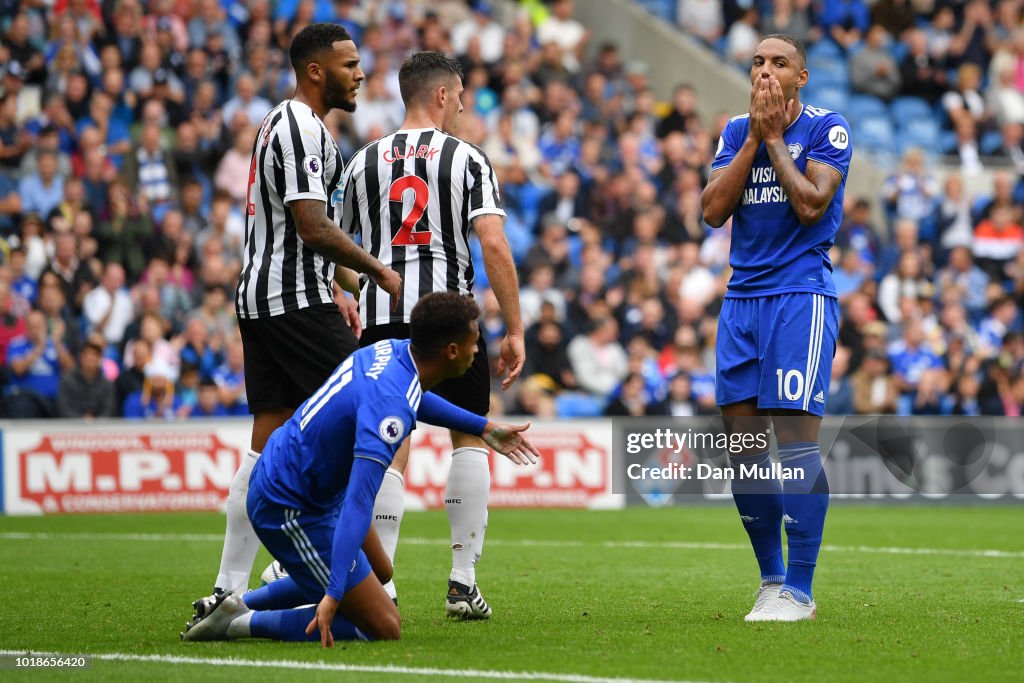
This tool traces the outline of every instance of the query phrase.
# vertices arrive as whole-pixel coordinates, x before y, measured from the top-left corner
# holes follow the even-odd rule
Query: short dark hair
[[[293,68],[300,77],[307,64],[315,59],[323,51],[330,50],[335,42],[353,40],[351,36],[342,25],[330,23],[316,23],[305,26],[293,39],[289,49],[289,58]]]
[[[471,297],[452,292],[437,292],[428,294],[419,300],[412,310],[410,320],[410,339],[413,350],[420,354],[430,357],[435,355],[448,344],[462,339],[471,332],[471,323],[479,318],[481,314],[480,308]]]
[[[801,61],[801,67],[805,67],[807,63],[807,52],[803,43],[797,39],[787,34],[776,33],[766,35],[761,38],[761,42],[771,39],[779,40],[793,46],[796,50]]]
[[[399,84],[402,99],[407,105],[416,99],[424,92],[435,87],[439,78],[449,78],[453,76],[463,78],[463,70],[459,62],[438,52],[424,51],[413,54],[404,61],[399,72]]]

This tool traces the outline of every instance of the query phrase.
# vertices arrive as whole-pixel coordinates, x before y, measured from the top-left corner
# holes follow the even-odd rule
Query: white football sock
[[[373,513],[373,524],[386,554],[393,564],[395,556],[401,523],[404,513],[404,476],[396,470],[388,468],[385,473],[375,501]]]
[[[455,450],[452,455],[445,496],[445,505],[451,530],[451,540],[454,564],[449,578],[471,588],[475,583],[475,565],[481,556],[487,522],[487,507],[490,484],[489,452],[486,448],[464,447]]]
[[[231,483],[226,504],[227,524],[219,572],[214,587],[241,594],[247,590],[252,567],[261,544],[252,527],[247,515],[246,502],[252,470],[260,455],[250,449],[242,461]]]
[[[404,513],[404,476],[396,470],[388,468],[385,473],[382,483],[375,500],[373,515],[373,524],[386,554],[393,565],[395,557],[401,523]],[[393,580],[384,585],[384,589],[393,600],[398,596]]]

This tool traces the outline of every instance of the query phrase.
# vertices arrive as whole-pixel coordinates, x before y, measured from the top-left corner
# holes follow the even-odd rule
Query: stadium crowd
[[[331,114],[327,121],[347,159],[364,142],[389,133],[403,121],[396,72],[406,54],[423,48],[456,54],[464,66],[466,90],[459,136],[482,147],[496,169],[508,218],[506,229],[520,273],[528,366],[514,393],[494,392],[494,412],[555,416],[716,414],[713,365],[716,319],[728,279],[729,225],[713,231],[701,221],[700,195],[726,114],[707,120],[696,113],[699,94],[683,83],[669,93],[652,91],[644,64],[625,60],[614,43],[592,45],[588,30],[572,18],[573,0],[524,0],[515,22],[500,24],[488,2],[456,0],[53,0],[4,0],[0,31],[0,358],[4,417],[113,416],[166,419],[247,413],[233,288],[239,274],[249,150],[262,118],[294,85],[286,54],[291,36],[311,21],[341,21],[356,40],[366,75],[354,115]],[[828,405],[829,414],[1019,414],[1024,410],[1023,335],[1024,260],[1020,182],[1024,164],[1022,124],[1003,110],[1024,101],[1022,2],[1000,2],[988,25],[976,18],[979,2],[936,4],[924,30],[911,2],[879,0],[868,11],[860,0],[822,3],[829,10],[814,14],[808,0],[682,2],[717,18],[680,24],[712,45],[724,35],[782,30],[849,50],[879,26],[913,46],[919,31],[928,35],[929,55],[946,55],[942,67],[997,75],[1001,97],[986,99],[977,85],[936,83],[936,102],[959,101],[949,118],[1001,126],[1009,164],[984,196],[967,196],[956,173],[939,186],[920,151],[909,147],[878,198],[850,197],[832,258],[843,313]],[[496,345],[504,330],[477,251],[477,283],[484,310],[483,333]],[[887,206],[888,221],[872,224],[872,199]]]

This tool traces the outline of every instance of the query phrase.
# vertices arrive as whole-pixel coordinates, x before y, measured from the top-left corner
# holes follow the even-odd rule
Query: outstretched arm
[[[424,392],[417,413],[417,420],[468,434],[479,436],[492,448],[507,457],[516,464],[533,464],[539,457],[539,451],[520,434],[528,429],[530,425],[516,425],[493,422],[456,406],[431,392]]]

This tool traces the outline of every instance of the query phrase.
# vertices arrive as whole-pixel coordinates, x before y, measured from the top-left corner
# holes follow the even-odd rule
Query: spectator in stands
[[[108,346],[108,353],[116,355],[117,349],[122,342],[127,325],[131,322],[133,311],[131,299],[125,287],[125,272],[123,267],[114,261],[106,264],[100,284],[89,292],[83,300],[83,313],[91,331],[97,331],[102,334]]]
[[[234,144],[225,152],[217,166],[214,178],[214,185],[217,191],[225,193],[231,198],[236,205],[244,205],[248,200],[246,194],[249,189],[248,180],[248,174],[252,152],[252,141],[256,138],[257,128],[249,126],[242,126],[234,134]]]
[[[956,89],[947,91],[942,98],[942,105],[954,126],[961,118],[968,117],[979,127],[984,126],[990,118],[984,98],[980,91],[982,79],[982,73],[980,67],[976,64],[968,62],[961,65],[957,72]]]
[[[956,144],[952,156],[959,161],[960,173],[964,176],[972,176],[979,175],[983,170],[980,156],[981,154],[978,139],[977,126],[972,116],[960,116],[955,119]]]
[[[625,377],[628,371],[628,360],[624,349],[618,341],[619,325],[612,316],[594,319],[588,332],[577,336],[569,343],[568,354],[573,372],[581,388],[595,396],[607,396]]]
[[[969,245],[960,245],[952,248],[949,254],[948,265],[937,274],[936,283],[940,300],[944,299],[947,292],[955,290],[957,298],[964,304],[973,318],[979,317],[986,304],[985,294],[990,277],[974,263],[973,257]]]
[[[223,340],[218,334],[211,335],[210,330],[201,317],[193,317],[187,323],[183,335],[175,341],[180,348],[181,363],[193,365],[199,368],[201,378],[212,377],[222,362],[221,352]]]
[[[897,95],[900,89],[900,74],[898,66],[889,51],[888,44],[890,37],[885,28],[879,25],[874,25],[868,30],[864,45],[850,57],[849,64],[851,85],[855,91],[876,96],[888,100]]]
[[[224,121],[232,122],[237,112],[244,113],[249,126],[257,127],[261,124],[264,117],[274,107],[271,102],[258,94],[256,83],[252,75],[248,73],[244,73],[236,80],[234,88],[235,95],[224,104],[222,112]]]
[[[829,415],[839,415],[843,416],[854,414],[854,400],[853,383],[849,373],[850,350],[842,346],[837,346],[833,360],[828,396],[825,405],[825,413]]]
[[[1007,66],[996,73],[996,80],[990,83],[987,95],[988,106],[999,124],[1003,126],[1010,124],[1024,124],[1024,94],[1018,86],[1015,67]]]
[[[659,122],[656,131],[657,137],[662,138],[673,132],[687,133],[695,123],[699,121],[696,111],[696,97],[693,87],[688,84],[679,84],[673,89],[672,108]]]
[[[915,9],[909,0],[878,0],[871,5],[870,18],[872,25],[880,25],[891,35],[899,38],[903,36],[906,31],[915,25]]]
[[[986,356],[995,356],[1003,345],[1004,340],[1009,332],[1019,332],[1019,311],[1013,300],[1007,296],[1002,296],[991,304],[989,316],[981,321],[979,328],[980,340]]]
[[[906,251],[901,256],[896,270],[883,278],[879,285],[878,292],[878,305],[887,320],[891,323],[898,323],[903,321],[900,305],[901,300],[905,298],[916,299],[929,280],[922,274],[921,257],[917,251]]]
[[[215,370],[212,377],[219,389],[221,402],[225,407],[230,415],[249,415],[245,386],[244,367],[244,357],[241,339],[235,338],[228,343],[224,363]]]
[[[628,417],[641,417],[647,414],[648,401],[643,377],[637,373],[630,373],[623,382],[619,394],[604,408],[603,415],[611,417],[619,416]]]
[[[20,315],[15,312],[14,299],[10,283],[0,277],[0,384],[6,385],[9,380],[7,373],[7,353],[8,347],[13,339],[24,336],[26,332],[26,320],[24,315]]]
[[[200,417],[221,417],[228,416],[229,412],[221,402],[220,397],[220,389],[213,379],[208,378],[200,381],[196,405],[192,407],[189,416],[193,418]]]
[[[176,169],[171,154],[162,148],[160,124],[147,123],[142,126],[138,145],[126,159],[124,172],[128,180],[128,187],[139,196],[145,198],[147,205],[154,210],[155,217],[159,220],[174,195],[174,190],[177,186]]]
[[[551,7],[551,14],[545,21],[538,26],[536,35],[538,43],[542,46],[550,42],[556,42],[563,53],[563,64],[573,73],[579,70],[590,32],[577,20],[573,18],[574,0],[553,0]]]
[[[116,415],[115,394],[114,386],[101,372],[101,363],[103,356],[103,339],[88,339],[79,353],[78,366],[63,376],[60,382],[57,403],[57,416],[67,418],[81,418],[112,417]]]
[[[539,374],[549,377],[561,388],[575,388],[577,384],[567,353],[563,330],[556,320],[548,319],[537,323],[534,334],[527,333],[527,359],[528,369],[524,374],[530,376]],[[551,307],[552,315],[555,310]]]
[[[830,37],[844,50],[849,50],[858,44],[869,29],[869,10],[864,0],[836,0],[823,4],[820,17],[821,25]]]
[[[760,21],[760,32],[765,35],[780,33],[788,35],[805,44],[820,37],[820,30],[811,24],[810,15],[810,0],[772,0],[770,12],[762,13]]]
[[[698,408],[694,400],[689,376],[684,372],[676,372],[669,380],[667,394],[663,400],[649,404],[645,413],[649,416],[661,416],[684,417],[698,415]]]
[[[910,414],[918,387],[924,373],[929,370],[942,368],[942,361],[925,342],[925,331],[921,321],[917,319],[910,319],[903,322],[903,337],[889,346],[889,356],[900,397],[897,407],[899,414],[905,415]]]
[[[679,0],[677,7],[677,21],[684,32],[699,39],[709,47],[713,47],[722,36],[724,29],[722,0]]]
[[[98,280],[89,265],[78,257],[76,237],[70,233],[59,233],[53,237],[53,257],[46,267],[45,271],[54,273],[57,277],[64,294],[65,301],[75,312],[80,312],[85,295],[91,290]],[[43,224],[35,214],[23,219],[23,229],[29,224],[39,227]]]
[[[471,6],[472,15],[451,27],[451,44],[455,54],[460,56],[466,54],[470,39],[474,37],[479,39],[481,57],[486,64],[495,64],[502,58],[505,39],[505,29],[498,23],[493,20],[493,8],[488,0],[474,0]]]
[[[108,187],[109,217],[98,224],[95,235],[99,246],[101,260],[107,263],[117,263],[122,264],[127,281],[133,284],[138,281],[146,266],[144,247],[153,232],[153,224],[148,212],[148,201],[142,193],[139,202],[133,202],[129,187],[121,181],[116,181]]]
[[[726,54],[733,64],[744,71],[748,70],[754,53],[761,38],[758,30],[759,14],[756,7],[750,5],[729,28],[726,37]]]
[[[385,74],[370,73],[361,86],[358,107],[352,115],[352,121],[359,139],[368,141],[380,137],[385,133],[399,129],[404,118],[405,109],[401,99],[388,89]]]
[[[21,164],[23,157],[31,146],[31,140],[22,127],[17,124],[17,100],[11,92],[0,95],[0,174],[7,175],[16,173]]]
[[[132,419],[151,418],[169,420],[180,419],[187,416],[188,410],[174,390],[176,375],[172,368],[160,360],[152,360],[145,366],[143,388],[126,397],[123,409],[123,417]]]
[[[887,373],[888,359],[883,351],[871,351],[866,354],[861,368],[851,378],[855,414],[870,415],[891,414],[895,413],[898,394],[895,380]]]
[[[938,203],[939,187],[934,177],[927,171],[922,151],[917,148],[910,148],[904,154],[901,171],[887,178],[882,189],[882,196],[888,208],[893,214],[894,219],[908,219],[918,222],[922,239],[928,239],[931,233],[927,226],[934,220],[934,214]]]
[[[1014,217],[1017,210],[1006,206],[998,206],[992,210],[990,218],[982,220],[975,228],[973,252],[979,266],[994,280],[998,282],[1007,276],[1007,267],[1017,256],[1024,244],[1024,230]]]
[[[0,239],[4,239],[16,234],[17,220],[22,211],[21,197],[18,191],[18,183],[9,175],[0,171]]]
[[[6,387],[4,393],[7,416],[13,418],[46,418],[56,416],[56,404],[61,376],[75,366],[75,360],[64,344],[64,325],[60,321],[48,330],[46,316],[41,311],[32,311],[26,316],[26,333],[11,340],[7,348],[6,362],[11,382]]]
[[[62,200],[64,192],[64,178],[57,173],[57,156],[53,153],[45,153],[39,155],[37,172],[23,177],[20,182],[18,190],[21,201],[21,210],[26,213],[36,213],[45,219],[55,210]]]

